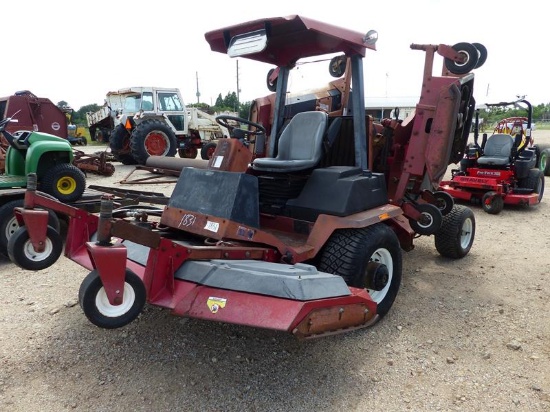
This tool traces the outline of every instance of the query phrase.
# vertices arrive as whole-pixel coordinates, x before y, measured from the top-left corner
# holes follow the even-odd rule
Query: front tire
[[[43,252],[36,252],[32,244],[26,227],[22,226],[8,239],[8,254],[11,261],[23,269],[37,271],[45,269],[53,265],[61,255],[63,247],[63,241],[61,235],[48,225],[45,242],[45,248]]]
[[[375,262],[385,265],[388,270],[388,277],[386,285],[380,290],[367,289],[371,297],[377,304],[377,313],[381,318],[387,314],[394,302],[401,284],[402,272],[402,254],[398,238],[392,229],[383,223],[378,223],[368,227],[359,229],[343,229],[335,231],[329,239],[322,253],[319,270],[341,276],[349,286],[360,288],[366,288],[366,281],[367,269],[369,262]]]
[[[214,142],[210,142],[202,147],[201,150],[201,158],[204,160],[209,160],[212,156],[215,150],[216,150],[217,144]]]
[[[111,329],[118,328],[126,325],[138,317],[144,307],[146,300],[146,292],[145,287],[142,281],[135,273],[126,268],[123,295],[123,302],[119,305],[111,305],[109,302],[99,274],[96,270],[91,271],[82,282],[79,291],[79,303],[86,317],[95,325],[102,328]]]
[[[455,204],[450,213],[443,217],[442,228],[434,234],[435,241],[435,245],[438,252],[444,257],[455,259],[462,258],[468,254],[473,244],[475,233],[475,217],[473,211],[467,207]]]
[[[492,214],[499,214],[503,210],[504,206],[504,201],[502,197],[493,191],[489,191],[484,194],[481,201],[483,210],[487,213]]]
[[[5,204],[0,207],[0,254],[9,257],[8,252],[8,243],[9,239],[20,227],[14,214],[14,208],[19,207],[23,207],[24,203],[24,199],[16,199]],[[52,210],[48,210],[49,216],[48,221],[48,225],[52,227],[56,232],[60,233],[60,222],[56,213]]]
[[[80,199],[86,188],[86,179],[84,173],[78,168],[72,164],[57,164],[44,175],[41,182],[41,190],[44,192],[53,196],[60,201],[64,203],[73,202]]]

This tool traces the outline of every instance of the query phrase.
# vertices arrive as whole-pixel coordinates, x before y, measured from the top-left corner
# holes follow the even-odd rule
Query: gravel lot
[[[548,194],[540,205],[526,209],[507,207],[498,215],[490,215],[473,205],[477,227],[474,245],[467,257],[456,261],[440,258],[430,237],[417,238],[414,250],[404,254],[402,288],[388,316],[370,329],[303,342],[298,341],[292,336],[276,332],[174,317],[165,309],[148,306],[138,319],[122,329],[106,330],[95,327],[84,316],[77,302],[78,287],[88,271],[63,257],[52,268],[39,272],[27,272],[2,259],[0,264],[0,410],[7,411],[399,411],[550,411],[550,177],[545,177]],[[116,164],[116,174],[110,178],[89,175],[88,184],[115,185],[134,168]],[[174,184],[142,185],[141,189],[170,194]],[[550,142],[550,131],[535,131],[537,142]]]

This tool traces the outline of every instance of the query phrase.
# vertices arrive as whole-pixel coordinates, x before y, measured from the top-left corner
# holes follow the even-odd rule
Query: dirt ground
[[[402,287],[388,316],[369,329],[303,342],[283,333],[175,317],[166,310],[147,305],[142,315],[128,326],[115,330],[103,330],[89,323],[77,303],[78,286],[88,271],[63,256],[52,268],[39,272],[24,271],[6,260],[0,260],[0,411],[404,411],[550,411],[550,177],[545,177],[548,194],[539,205],[529,208],[506,207],[499,215],[489,215],[473,204],[476,221],[475,242],[469,254],[461,260],[448,260],[437,254],[432,237],[417,238],[414,250],[404,254]],[[89,175],[88,184],[116,185],[133,167],[116,164],[116,174],[110,178]],[[172,183],[155,186],[141,185],[141,189],[171,193]],[[535,131],[537,143],[550,142],[550,131]]]

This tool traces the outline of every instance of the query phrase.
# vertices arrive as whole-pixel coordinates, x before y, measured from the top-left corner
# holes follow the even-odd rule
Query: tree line
[[[237,112],[238,116],[247,119],[252,102],[240,103],[235,92],[229,92],[224,98],[220,92],[213,107],[205,103],[198,103],[187,105],[190,107],[195,107],[211,114],[225,112]],[[495,106],[480,110],[479,118],[486,128],[507,117],[527,117],[527,113],[526,109],[512,106]],[[102,107],[94,103],[80,107],[80,109],[73,111],[72,121],[74,124],[86,126],[86,113],[98,111]],[[550,103],[536,105],[532,107],[532,121],[550,122]],[[56,104],[59,107],[67,106],[67,102],[61,101]]]

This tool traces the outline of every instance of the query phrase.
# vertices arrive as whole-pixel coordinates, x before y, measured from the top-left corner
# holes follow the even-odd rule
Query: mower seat
[[[510,164],[512,149],[514,145],[514,140],[509,134],[494,134],[487,139],[483,154],[477,161],[479,165],[486,166],[505,166]]]
[[[306,170],[315,167],[319,162],[323,154],[323,141],[328,121],[328,117],[327,113],[320,111],[299,112],[292,118],[281,134],[278,143],[278,150],[276,158],[259,158],[255,159],[252,165],[254,170],[270,172],[279,172],[286,173]]]

